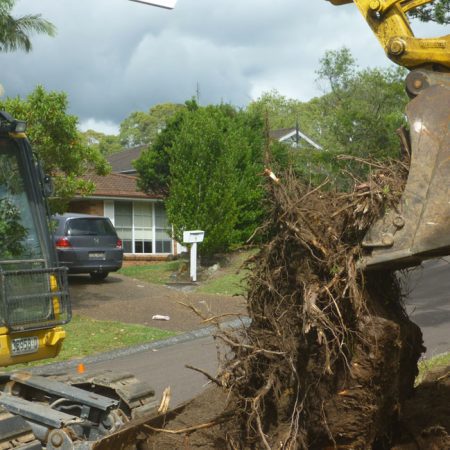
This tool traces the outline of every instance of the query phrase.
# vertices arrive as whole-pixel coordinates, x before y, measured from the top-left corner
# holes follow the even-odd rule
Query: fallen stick
[[[143,426],[154,432],[162,432],[170,434],[176,434],[191,433],[203,429],[207,429],[225,422],[229,420],[235,414],[233,410],[229,412],[225,413],[222,416],[212,420],[212,421],[202,424],[190,427],[174,430],[170,430],[162,428],[156,428],[146,424]]]

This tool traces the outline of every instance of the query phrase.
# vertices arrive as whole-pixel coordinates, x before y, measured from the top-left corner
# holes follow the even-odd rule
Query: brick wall
[[[75,200],[70,202],[68,210],[70,212],[97,215],[103,216],[104,212],[103,201],[101,200]]]

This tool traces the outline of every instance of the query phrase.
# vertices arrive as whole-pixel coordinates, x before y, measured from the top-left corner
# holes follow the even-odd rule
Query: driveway
[[[104,282],[94,284],[89,276],[81,275],[69,276],[69,287],[71,296],[73,313],[90,317],[94,319],[140,324],[178,332],[190,331],[211,324],[204,322],[194,310],[206,317],[220,316],[222,320],[229,321],[235,319],[237,315],[245,315],[246,311],[244,298],[181,291],[161,285],[151,284],[118,274],[110,274]],[[152,319],[154,315],[169,316],[169,320],[156,320]]]

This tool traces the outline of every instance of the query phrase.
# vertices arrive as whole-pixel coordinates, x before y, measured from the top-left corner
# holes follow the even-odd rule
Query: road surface
[[[412,272],[409,278],[409,288],[410,292],[405,302],[407,310],[412,320],[421,327],[423,333],[425,346],[427,347],[426,356],[427,358],[450,351],[450,258],[446,258],[438,261],[430,261],[424,264],[424,267],[416,269]]]

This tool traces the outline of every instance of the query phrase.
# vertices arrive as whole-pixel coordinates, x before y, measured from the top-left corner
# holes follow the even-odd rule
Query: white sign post
[[[183,231],[183,243],[191,243],[190,254],[190,275],[191,281],[196,282],[197,280],[197,243],[202,243],[204,236],[204,231],[198,230],[193,230],[189,231]]]

